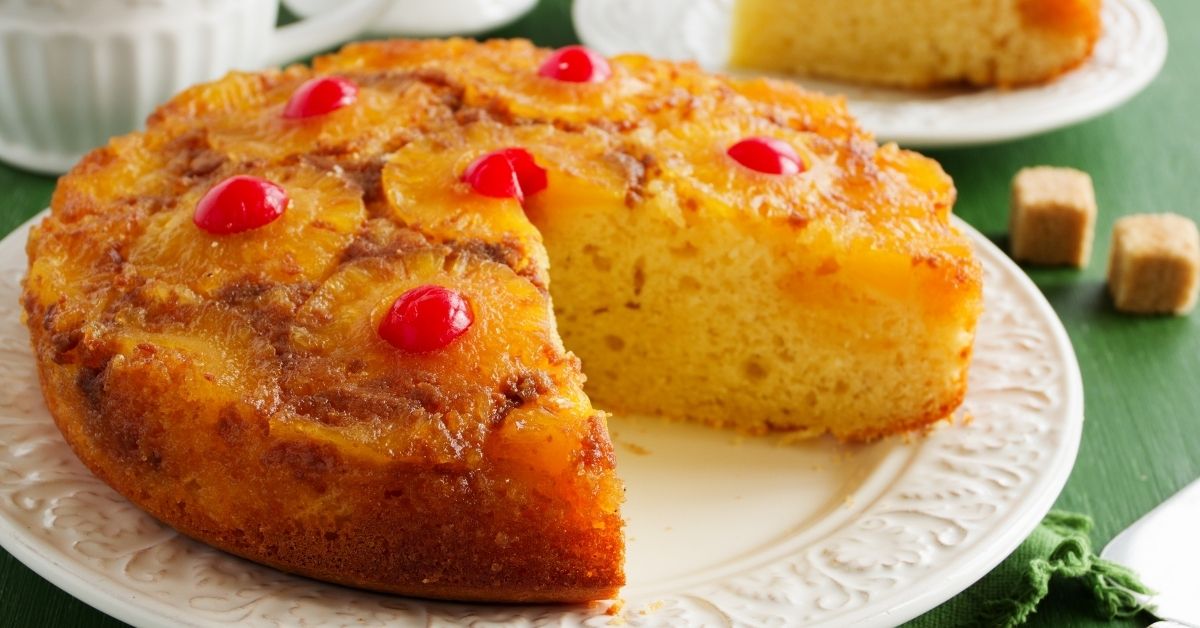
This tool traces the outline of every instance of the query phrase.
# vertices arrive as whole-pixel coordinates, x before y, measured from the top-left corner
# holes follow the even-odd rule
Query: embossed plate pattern
[[[1008,90],[967,90],[963,89],[905,90],[874,87],[807,78],[799,79],[805,86],[819,91],[846,95],[851,109],[865,127],[883,139],[911,146],[932,147],[983,144],[1019,138],[1081,122],[1114,109],[1145,88],[1160,70],[1168,53],[1165,26],[1150,0],[1104,0],[1102,7],[1103,35],[1090,59],[1080,67],[1045,85]],[[732,0],[576,0],[573,6],[575,28],[582,41],[604,53],[639,52],[662,58],[695,60],[709,70],[725,70],[729,55]]]
[[[653,419],[616,418],[612,423],[621,472],[628,485],[629,581],[620,613],[627,626],[730,625],[894,625],[925,611],[967,587],[1011,552],[1049,509],[1073,466],[1082,430],[1082,388],[1078,366],[1063,327],[1035,286],[991,243],[965,225],[984,263],[986,307],[980,325],[964,416],[923,436],[889,439],[868,446],[841,447],[826,439],[797,445]],[[607,603],[569,607],[485,606],[431,602],[366,593],[288,575],[231,556],[185,538],[154,521],[85,470],[58,434],[41,400],[18,301],[28,223],[0,242],[0,473],[0,543],[24,563],[63,589],[105,612],[138,626],[437,625],[602,626],[612,622]]]

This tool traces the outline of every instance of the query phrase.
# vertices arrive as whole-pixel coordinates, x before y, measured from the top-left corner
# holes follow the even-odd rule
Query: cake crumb
[[[785,432],[779,437],[778,444],[781,446],[790,446],[804,443],[821,435],[822,431],[816,428],[802,427]]]
[[[1108,271],[1108,289],[1116,308],[1123,312],[1141,314],[1185,314],[1195,306],[1200,280],[1200,233],[1191,219],[1175,213],[1129,215],[1114,223]]]
[[[635,443],[623,442],[620,444],[627,450],[636,455],[645,456],[652,452],[648,449]]]
[[[1010,213],[1010,248],[1014,259],[1034,264],[1085,267],[1090,259],[1097,211],[1093,182],[1089,174],[1075,169],[1041,166],[1021,169],[1012,181]]]
[[[613,600],[611,604],[605,611],[607,615],[616,617],[623,609],[625,605],[625,601],[623,599],[617,598],[619,599]]]

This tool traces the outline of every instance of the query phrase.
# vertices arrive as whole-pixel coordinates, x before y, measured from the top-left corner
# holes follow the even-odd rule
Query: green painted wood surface
[[[1096,244],[1090,266],[1082,271],[1027,269],[1063,320],[1075,346],[1085,381],[1087,419],[1078,463],[1056,506],[1089,514],[1097,521],[1094,539],[1099,546],[1200,473],[1200,313],[1184,318],[1133,318],[1114,313],[1104,294],[1104,273],[1112,221],[1125,213],[1172,210],[1200,221],[1200,2],[1193,0],[1160,0],[1157,5],[1167,23],[1171,42],[1166,68],[1149,89],[1119,110],[1091,122],[1035,138],[986,147],[931,152],[954,177],[961,195],[955,212],[992,238],[1005,238],[1009,178],[1022,166],[1037,164],[1069,165],[1091,172],[1095,180],[1099,209]],[[13,628],[123,625],[67,595],[0,550],[0,626]],[[6,233],[47,205],[54,181],[0,165],[0,233]],[[569,18],[569,0],[543,0],[534,12],[494,35],[528,37],[543,45],[556,46],[575,41]],[[1107,623],[1090,616],[1077,590],[1059,586],[1029,624],[1033,626],[1145,626],[1150,619]]]

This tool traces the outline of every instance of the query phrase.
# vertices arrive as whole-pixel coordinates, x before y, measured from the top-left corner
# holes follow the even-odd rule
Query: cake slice
[[[549,254],[549,286],[564,344],[583,359],[588,394],[601,408],[628,413],[647,413],[726,426],[755,434],[774,430],[860,442],[930,424],[948,416],[962,402],[981,299],[980,269],[969,244],[949,220],[955,197],[954,185],[935,162],[892,145],[878,147],[838,102],[774,80],[735,81],[706,74],[689,65],[665,64],[634,55],[616,57],[607,82],[572,90],[553,83],[514,80],[493,84],[474,78],[495,65],[516,76],[535,75],[542,59],[519,41],[457,47],[418,42],[357,45],[315,63],[325,72],[402,67],[441,72],[468,85],[463,104],[488,108],[490,116],[411,142],[393,154],[383,173],[394,218],[425,232],[452,234],[465,229],[500,250],[528,239],[521,217],[527,216]],[[479,155],[508,146],[525,147],[548,171],[548,186],[524,201],[474,199],[464,187],[450,196],[464,170]],[[727,151],[745,138],[769,137],[795,150],[803,171],[787,176],[764,174],[738,163]],[[624,106],[644,112],[620,134],[605,128],[624,116]],[[520,115],[518,126],[503,122]]]
[[[734,6],[731,63],[735,67],[800,74],[903,87],[926,87],[943,84],[964,83],[981,86],[1014,86],[1048,81],[1079,65],[1090,56],[1101,31],[1100,0],[857,0],[853,2],[830,2],[826,0],[738,0]]]

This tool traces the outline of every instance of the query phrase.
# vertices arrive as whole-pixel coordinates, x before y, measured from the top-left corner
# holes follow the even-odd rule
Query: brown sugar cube
[[[1134,313],[1167,313],[1182,314],[1191,310],[1195,304],[1200,283],[1200,234],[1194,221],[1180,215],[1165,213],[1133,215],[1119,219],[1114,225],[1108,273],[1108,286],[1117,310]]]
[[[1041,166],[1022,169],[1013,179],[1010,214],[1010,245],[1014,259],[1036,264],[1086,266],[1090,257],[1097,208],[1092,180],[1087,173],[1075,169]]]

